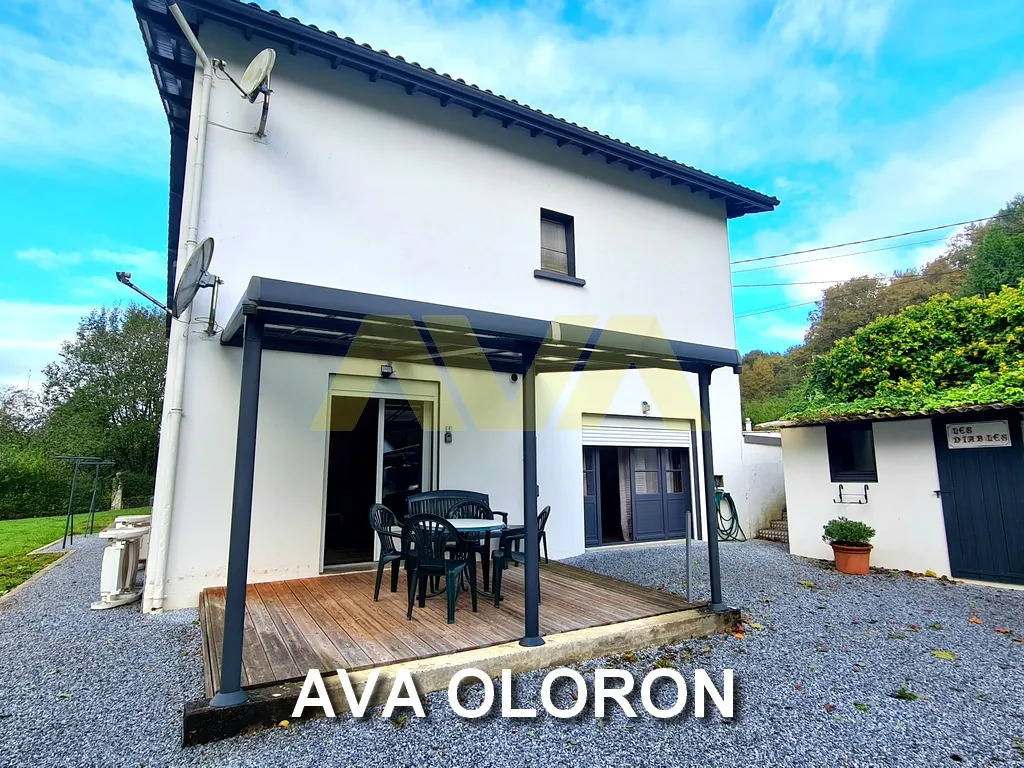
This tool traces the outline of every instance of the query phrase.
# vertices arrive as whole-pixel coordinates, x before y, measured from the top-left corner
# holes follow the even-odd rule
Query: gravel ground
[[[691,708],[680,718],[663,722],[643,714],[631,721],[619,712],[597,722],[589,709],[574,720],[461,720],[452,713],[444,693],[428,697],[429,718],[394,722],[382,718],[318,720],[188,750],[179,750],[181,704],[201,694],[201,665],[195,613],[188,611],[143,618],[135,607],[92,613],[87,606],[96,596],[101,542],[85,538],[70,557],[0,608],[0,765],[110,765],[255,766],[259,765],[478,766],[915,766],[1024,764],[1024,643],[1024,592],[983,588],[899,575],[843,576],[820,563],[790,557],[783,546],[760,542],[721,545],[726,601],[742,607],[751,624],[741,636],[721,636],[578,666],[586,675],[597,666],[621,666],[640,678],[657,664],[673,663],[691,680],[693,667],[706,668],[717,681],[726,667],[736,670],[736,717],[724,722],[712,706],[705,720],[693,719]],[[595,552],[570,561],[610,575],[682,593],[685,589],[681,546]],[[543,671],[517,678],[520,705],[536,704]],[[694,546],[695,597],[706,593],[706,552]],[[900,688],[919,697],[913,701],[891,697]],[[560,690],[555,699],[568,707],[570,691]],[[953,660],[936,657],[935,650],[953,652]]]

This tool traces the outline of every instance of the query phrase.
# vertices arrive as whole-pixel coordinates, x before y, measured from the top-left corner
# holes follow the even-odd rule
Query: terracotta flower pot
[[[848,546],[832,543],[836,567],[839,572],[854,575],[865,575],[869,573],[870,553],[872,549],[872,545],[856,546]]]

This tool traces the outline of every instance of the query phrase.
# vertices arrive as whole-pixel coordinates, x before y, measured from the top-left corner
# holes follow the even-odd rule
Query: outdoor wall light
[[[453,438],[452,433],[452,428],[449,426],[445,426],[444,441],[447,445],[448,444],[452,443]]]
[[[650,404],[646,401],[642,401],[641,408],[642,406],[642,413],[645,414],[649,413],[650,409]]]
[[[381,366],[380,372],[382,378],[389,378],[393,375],[394,371],[393,367],[390,362],[387,362]]]

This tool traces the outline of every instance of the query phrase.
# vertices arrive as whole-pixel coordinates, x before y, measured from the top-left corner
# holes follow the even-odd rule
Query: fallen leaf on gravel
[[[953,651],[933,649],[931,653],[934,657],[945,660],[952,661],[956,660],[957,656]]]
[[[288,720],[283,720],[278,723],[279,727],[283,728],[287,728],[290,724]]]
[[[763,630],[766,628],[761,623],[754,621],[749,623],[750,628],[757,630]],[[1010,630],[1006,630],[1007,633]]]
[[[934,571],[930,570],[926,570],[924,574],[926,577],[935,578],[937,577],[937,575]]]
[[[936,630],[942,630],[942,626],[940,622],[934,622],[930,624],[927,626],[931,629]]]
[[[907,626],[909,631],[918,632],[920,628],[918,625],[916,625],[912,624],[912,625]]]
[[[1012,630],[1011,629],[1003,628],[998,628],[995,630],[997,633],[1004,634],[1012,634]]]
[[[870,707],[868,704],[861,702],[854,702],[854,708],[861,712],[865,712],[869,711]]]
[[[973,616],[968,619],[969,622],[973,624],[981,625],[985,622],[979,618],[975,616]]]
[[[733,634],[733,637],[738,640],[743,640],[745,636],[743,632],[737,632]]]
[[[795,687],[795,690],[800,691],[804,690],[802,684],[797,683],[794,687]]]
[[[830,713],[834,712],[836,708],[834,705],[830,704],[825,704],[824,708],[826,712]]]
[[[73,694],[64,692],[62,692],[57,694],[57,698],[62,699],[69,699],[73,698]]]
[[[1019,643],[1024,643],[1024,638],[1013,638],[1013,641]]]
[[[797,583],[801,586],[810,589],[817,589],[816,584],[812,581],[802,580]]]

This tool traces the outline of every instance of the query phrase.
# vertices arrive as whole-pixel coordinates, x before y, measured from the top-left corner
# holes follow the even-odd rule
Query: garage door
[[[667,420],[632,417],[585,415],[582,427],[582,440],[584,447],[584,513],[587,545],[614,543],[624,540],[651,541],[684,536],[687,517],[692,516],[692,480],[696,471],[696,458],[691,448],[694,423],[687,420]],[[619,465],[618,477],[601,469],[609,460]]]
[[[679,419],[674,420],[624,416],[611,416],[584,414],[582,426],[583,446],[666,447],[689,448],[693,439],[694,421]]]

